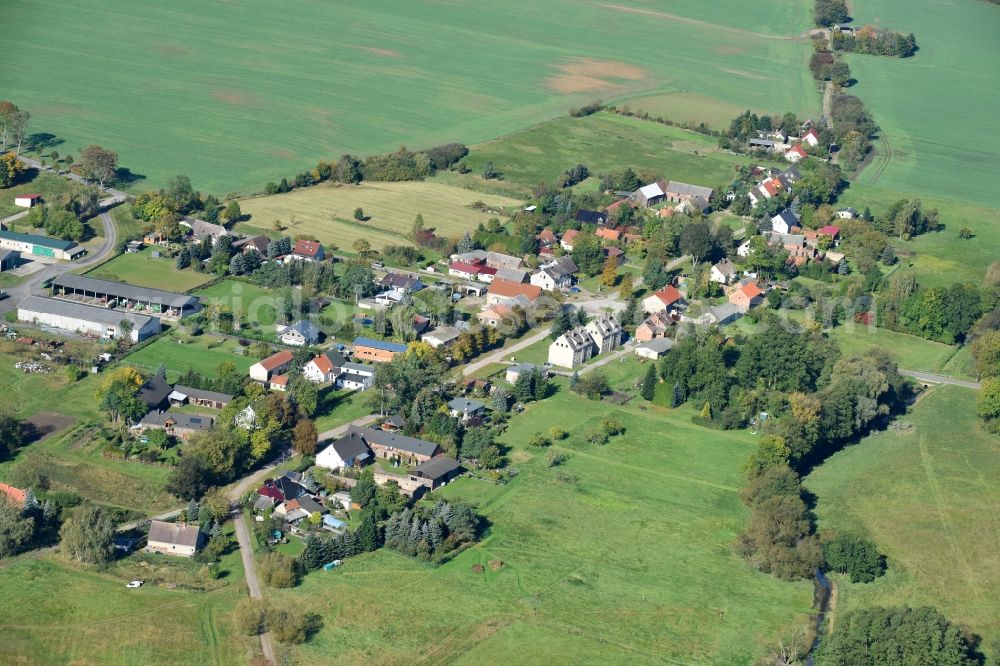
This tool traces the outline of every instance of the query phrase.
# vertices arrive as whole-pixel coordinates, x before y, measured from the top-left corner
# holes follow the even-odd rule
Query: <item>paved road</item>
[[[377,414],[373,414],[361,417],[352,421],[319,434],[318,437],[318,442],[322,442],[328,440],[338,438],[344,435],[351,426],[364,427],[372,424],[378,421],[381,417]]]
[[[473,374],[480,369],[492,363],[498,363],[506,361],[512,354],[539,341],[544,339],[550,333],[547,327],[522,340],[508,347],[503,348],[491,353],[472,363],[466,365],[463,369],[463,376],[467,377]]]
[[[254,599],[263,599],[260,584],[257,577],[248,527],[242,511],[237,506],[233,511],[232,515],[248,588],[250,597]],[[265,632],[260,635],[261,644],[264,655],[272,664],[278,664],[269,632]]]
[[[979,390],[981,387],[981,383],[956,379],[947,375],[910,370],[900,369],[899,373],[904,376],[912,378],[924,383],[933,384],[944,384]]]

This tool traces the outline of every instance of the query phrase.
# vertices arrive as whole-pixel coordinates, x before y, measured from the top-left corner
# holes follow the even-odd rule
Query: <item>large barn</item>
[[[139,342],[161,331],[160,319],[152,316],[117,311],[74,302],[28,295],[18,306],[18,320],[78,333],[94,335],[103,338],[120,338],[127,334],[125,328],[130,328],[127,333],[132,342]],[[127,322],[128,327],[122,327],[122,322]]]
[[[54,278],[51,283],[52,296],[107,308],[112,305],[117,308],[151,315],[181,318],[197,311],[201,306],[198,298],[190,295],[134,285],[67,273]]]

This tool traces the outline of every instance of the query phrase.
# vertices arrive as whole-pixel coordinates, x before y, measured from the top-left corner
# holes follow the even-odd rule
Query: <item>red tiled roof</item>
[[[545,228],[536,236],[537,240],[538,240],[544,243],[552,243],[556,241],[556,237],[554,233],[551,229]]]
[[[840,232],[840,227],[833,225],[828,225],[823,227],[818,230],[818,234],[827,236],[836,237]]]
[[[472,274],[477,274],[481,272],[484,272],[485,266],[474,265],[470,263],[456,261],[449,265],[449,269]]]
[[[0,493],[4,494],[11,502],[19,507],[24,505],[26,497],[26,491],[9,485],[4,483],[0,483]]]
[[[762,183],[762,188],[766,190],[768,194],[772,196],[776,196],[780,192],[782,188],[780,182],[773,179],[771,179]]]
[[[804,149],[799,145],[795,145],[785,153],[794,153],[804,158],[808,156]]]
[[[43,196],[40,194],[22,194],[20,195],[15,195],[15,198],[40,199]]]
[[[275,375],[270,380],[271,385],[287,386],[288,382],[288,375]]]
[[[678,289],[671,285],[669,285],[653,294],[655,296],[663,303],[668,306],[682,299],[682,296]]]
[[[311,363],[317,367],[323,374],[328,374],[333,371],[334,367],[329,358],[324,355],[320,355],[312,359]]]
[[[293,360],[293,356],[291,352],[287,350],[284,350],[264,359],[259,362],[262,367],[267,371],[271,371],[280,366],[289,363]]]
[[[596,232],[596,236],[607,240],[616,241],[620,238],[621,232],[615,229],[606,228],[599,228]]]
[[[746,296],[748,300],[752,300],[752,299],[763,295],[763,292],[756,283],[751,282],[740,287],[740,291]]]
[[[562,241],[568,244],[572,244],[572,243],[575,238],[579,233],[579,231],[574,229],[570,229],[563,234]]]
[[[501,279],[497,279],[492,282],[488,290],[489,294],[496,295],[507,298],[514,298],[521,295],[526,296],[530,301],[536,299],[541,293],[541,287],[534,285],[517,283]]]
[[[307,240],[298,240],[295,245],[292,251],[292,254],[308,257],[315,257],[322,247],[320,243]]]

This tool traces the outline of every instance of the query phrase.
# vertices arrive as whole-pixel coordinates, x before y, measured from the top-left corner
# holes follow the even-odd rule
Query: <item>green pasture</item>
[[[168,379],[172,380],[190,368],[204,375],[212,376],[219,365],[224,362],[232,362],[240,372],[245,372],[258,360],[245,354],[239,354],[235,352],[237,348],[244,351],[235,340],[206,334],[194,337],[178,334],[168,334],[126,357],[125,364],[134,364],[149,372],[155,371],[161,363],[168,369]]]
[[[747,157],[732,155],[718,148],[716,139],[687,130],[609,113],[601,113],[581,118],[558,118],[495,140],[472,147],[470,155],[464,160],[472,169],[476,181],[484,163],[490,161],[502,175],[503,182],[513,190],[528,193],[541,181],[552,183],[564,171],[579,163],[585,163],[593,174],[603,174],[629,167],[639,171],[647,171],[661,178],[713,187],[731,182],[735,176],[734,166],[747,162]]]
[[[432,180],[424,182],[364,183],[355,186],[329,183],[284,194],[251,198],[241,201],[242,212],[250,219],[238,225],[237,230],[272,232],[273,223],[278,220],[285,229],[282,234],[312,236],[322,241],[329,251],[340,249],[352,252],[353,241],[364,239],[376,248],[394,244],[413,244],[409,236],[417,213],[422,214],[426,228],[435,228],[438,234],[457,238],[498,214],[472,209],[472,204],[482,202],[495,211],[519,205],[519,201],[511,198],[477,192]],[[367,220],[359,221],[352,217],[355,209],[361,207]]]
[[[325,625],[313,640],[293,650],[293,657],[304,663],[524,662],[597,660],[603,663],[752,663],[780,638],[787,638],[806,624],[811,600],[809,583],[784,583],[753,570],[733,552],[732,542],[747,517],[736,491],[742,482],[741,465],[754,446],[749,434],[706,430],[691,424],[692,410],[667,410],[650,406],[619,408],[575,396],[563,390],[512,419],[502,439],[519,474],[505,487],[480,479],[462,479],[441,490],[442,496],[466,498],[477,503],[491,525],[484,541],[437,568],[385,551],[350,559],[337,571],[311,573],[297,590],[268,592],[269,596],[321,614]],[[525,445],[532,434],[558,424],[572,433],[555,448],[569,457],[565,464],[551,469],[545,466],[546,451]],[[585,445],[579,433],[608,416],[619,418],[628,431],[605,446]],[[485,566],[485,574],[471,571],[476,563]],[[488,564],[495,560],[503,564],[497,571]]]
[[[122,254],[109,261],[98,266],[86,274],[91,277],[123,282],[139,286],[162,289],[179,292],[186,292],[211,280],[215,276],[209,273],[199,273],[190,268],[182,270],[177,269],[175,259],[162,257],[158,258],[152,256],[153,248],[147,247],[139,252]]]
[[[204,306],[224,308],[232,312],[238,320],[245,319],[251,323],[259,324],[262,330],[271,329],[277,320],[277,306],[281,296],[281,291],[269,290],[250,283],[237,280],[226,279],[213,284],[196,292]]]
[[[997,557],[1000,525],[996,510],[1000,497],[995,479],[1000,472],[1000,438],[984,433],[974,412],[975,390],[941,385],[920,399],[910,414],[898,420],[901,429],[877,433],[836,454],[806,478],[805,485],[817,498],[819,529],[867,535],[888,558],[888,575],[869,584],[853,584],[843,576],[837,578],[839,592],[836,615],[872,605],[933,605],[949,618],[983,637],[983,645],[996,660],[1000,623],[995,601],[1000,593],[1000,561]]]
[[[45,200],[52,201],[58,196],[68,191],[71,185],[65,178],[52,174],[34,169],[30,169],[24,179],[16,185],[10,188],[0,190],[0,219],[27,210],[14,204],[14,198],[26,194],[41,194]]]
[[[995,32],[1000,22],[996,5],[970,0],[944,4],[927,0],[873,0],[851,5],[855,24],[872,24],[915,35],[920,49],[912,58],[900,59],[862,55],[849,56],[847,60],[858,85],[849,91],[865,100],[874,118],[883,130],[874,161],[859,177],[862,183],[916,194],[951,198],[1000,209],[1000,195],[995,185],[995,175],[1000,169],[1000,137],[994,132],[979,130],[992,126],[1000,99],[1000,86],[996,85],[995,65],[1000,56]]]
[[[78,154],[80,147],[95,142],[118,150],[122,164],[144,178],[136,188],[157,188],[175,174],[188,173],[199,190],[218,193],[259,189],[264,183],[305,170],[321,159],[394,150],[403,144],[415,149],[452,141],[475,143],[513,132],[596,99],[612,100],[646,94],[693,93],[737,107],[816,114],[820,98],[806,68],[812,45],[801,35],[810,25],[808,6],[783,0],[698,2],[691,0],[639,7],[615,1],[581,4],[567,0],[543,0],[527,4],[381,2],[377,3],[303,2],[293,5],[256,0],[234,4],[184,0],[163,4],[97,0],[85,5],[54,0],[19,0],[4,9],[6,53],[4,95],[32,113],[32,131],[51,133],[63,140],[59,152]],[[101,25],[100,41],[80,26]],[[38,39],[38,26],[44,26],[45,40]]]

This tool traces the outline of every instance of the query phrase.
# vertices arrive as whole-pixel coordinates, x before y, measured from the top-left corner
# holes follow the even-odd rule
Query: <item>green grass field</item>
[[[352,243],[358,239],[366,239],[377,249],[392,244],[413,244],[408,236],[417,213],[422,213],[427,227],[434,227],[440,235],[459,237],[465,231],[471,231],[495,215],[471,209],[471,204],[480,201],[496,209],[519,205],[519,201],[505,197],[481,193],[431,180],[426,182],[366,183],[356,186],[326,184],[279,195],[252,198],[241,201],[242,212],[250,215],[250,220],[237,225],[237,231],[272,233],[272,223],[278,219],[286,228],[284,235],[313,235],[327,246],[352,252]],[[353,212],[360,206],[369,220],[360,222],[353,218]]]
[[[238,553],[225,556],[222,566],[229,571],[224,587],[205,592],[166,589],[149,583],[138,590],[125,589],[125,583],[136,575],[148,579],[153,571],[128,564],[141,556],[133,556],[102,571],[82,569],[51,556],[0,569],[0,586],[5,592],[0,601],[0,627],[5,639],[0,644],[0,661],[10,664],[100,664],[128,666],[135,664],[238,665],[247,663],[249,655],[260,649],[256,638],[239,635],[231,628],[230,611],[242,594],[243,574]],[[199,564],[156,560],[156,569],[181,569]]]
[[[816,494],[819,527],[867,534],[888,557],[888,575],[870,584],[852,584],[840,576],[837,615],[869,605],[933,605],[948,617],[982,636],[988,650],[1000,636],[1000,616],[996,611],[996,600],[1000,592],[1000,561],[998,557],[1000,525],[996,510],[1000,496],[995,480],[1000,471],[1000,438],[983,433],[973,410],[976,392],[956,387],[944,386],[932,389],[900,423],[912,425],[912,431],[878,433],[837,454],[806,478],[807,489]]]
[[[237,5],[184,0],[163,5],[98,0],[84,6],[52,0],[19,0],[4,9],[5,38],[11,58],[5,65],[4,95],[32,113],[32,131],[53,133],[66,141],[58,151],[77,154],[81,146],[96,142],[118,150],[123,165],[148,178],[136,187],[157,187],[179,172],[189,174],[197,189],[220,194],[254,188],[348,152],[364,154],[457,141],[473,144],[515,131],[595,99],[609,100],[648,94],[693,93],[737,107],[817,113],[820,98],[805,66],[811,50],[808,40],[797,38],[811,25],[807,6],[782,0],[764,0],[751,6],[737,0],[662,2],[635,7],[613,1],[583,5],[567,0],[545,0],[515,7],[477,3],[334,3],[311,0],[294,5],[252,0]],[[103,37],[98,44],[79,27],[101,24]],[[37,25],[45,25],[46,43],[37,42]]]
[[[387,551],[351,559],[338,571],[310,573],[299,590],[268,592],[273,597],[322,614],[326,625],[312,641],[293,651],[301,663],[520,663],[526,661],[625,663],[750,663],[780,636],[787,636],[806,623],[812,593],[808,583],[786,584],[751,569],[733,552],[732,541],[747,516],[735,492],[742,481],[740,466],[753,447],[751,435],[707,430],[691,425],[689,410],[618,408],[573,396],[563,390],[512,419],[503,439],[520,474],[506,487],[475,479],[462,479],[441,490],[443,496],[467,498],[478,503],[492,526],[484,541],[437,569]],[[534,431],[546,432],[552,424],[570,428],[575,433],[558,447],[570,457],[564,466],[545,468],[545,451],[525,446]],[[582,443],[577,434],[612,413],[623,421],[628,432],[602,448]],[[485,565],[495,558],[504,562],[499,572]],[[486,566],[486,574],[472,573],[473,564]]]
[[[201,299],[202,305],[228,308],[237,318],[246,317],[248,321],[258,323],[262,328],[271,330],[277,319],[276,301],[279,297],[279,293],[245,282],[227,279],[195,292]]]
[[[44,199],[51,201],[70,189],[70,183],[65,178],[33,169],[29,171],[30,179],[8,189],[0,190],[0,219],[26,210],[15,205],[14,200],[18,195],[38,193],[42,194]]]
[[[190,368],[200,373],[211,376],[218,365],[224,362],[233,362],[240,372],[245,372],[258,360],[248,356],[234,353],[238,346],[234,340],[206,335],[194,337],[177,334],[168,334],[126,357],[125,363],[137,365],[149,372],[154,371],[162,362],[168,370],[168,379],[173,379]]]
[[[609,113],[601,113],[581,118],[559,118],[513,134],[473,147],[466,161],[477,175],[483,163],[491,160],[504,177],[503,184],[525,195],[541,181],[552,182],[564,171],[578,163],[585,163],[592,173],[600,174],[626,167],[653,172],[668,180],[673,179],[712,187],[731,182],[734,176],[734,165],[747,162],[747,158],[732,155],[719,149],[714,138],[677,128]],[[481,181],[478,175],[468,177]]]
[[[124,253],[86,273],[91,277],[126,282],[130,284],[179,292],[186,292],[199,286],[215,277],[213,274],[196,272],[190,269],[180,270],[176,268],[175,260],[168,258],[152,258],[152,249],[148,247],[137,253]]]
[[[914,270],[921,284],[928,286],[946,286],[956,282],[971,281],[976,284],[980,283],[988,266],[1000,258],[997,249],[1000,245],[1000,208],[988,208],[947,198],[918,195],[925,209],[938,208],[941,222],[946,226],[943,231],[920,235],[910,241],[893,240],[903,266]],[[876,215],[884,213],[893,202],[915,195],[861,184],[852,184],[840,201],[845,205],[851,205],[861,210],[868,205]],[[965,225],[973,229],[975,237],[971,239],[960,239],[959,232]]]
[[[991,125],[1000,96],[992,63],[999,58],[995,33],[1000,18],[994,5],[968,0],[946,4],[923,0],[873,0],[852,5],[855,24],[869,23],[916,35],[920,49],[914,57],[905,60],[860,55],[847,57],[858,86],[850,91],[865,100],[884,134],[875,161],[861,175],[862,183],[929,196],[949,197],[1000,209],[1000,197],[992,176],[1000,170],[1000,135],[976,130]]]

